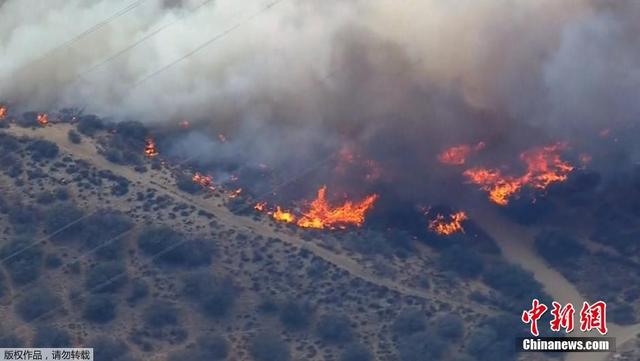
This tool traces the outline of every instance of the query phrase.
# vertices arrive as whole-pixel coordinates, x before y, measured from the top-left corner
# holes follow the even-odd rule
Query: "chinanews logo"
[[[610,352],[615,350],[615,341],[612,337],[568,337],[576,327],[576,308],[570,303],[563,305],[557,302],[552,302],[550,312],[548,306],[542,303],[537,299],[533,299],[531,308],[523,311],[521,317],[523,323],[529,325],[531,337],[521,337],[516,340],[516,346],[520,351],[531,352]],[[606,302],[598,301],[593,303],[583,302],[579,312],[579,330],[584,333],[596,331],[603,336],[607,334]],[[565,333],[557,337],[540,337],[539,321],[549,310],[551,317],[548,328],[551,333]]]

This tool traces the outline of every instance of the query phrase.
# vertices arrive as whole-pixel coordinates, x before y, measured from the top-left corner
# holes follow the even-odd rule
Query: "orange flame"
[[[283,211],[280,207],[281,206],[277,206],[275,211],[271,214],[273,218],[277,221],[287,223],[291,223],[295,222],[295,217],[291,212],[287,211]]]
[[[49,124],[48,115],[45,113],[41,113],[37,115],[37,121],[40,125],[44,127],[48,125]]]
[[[145,154],[148,158],[153,158],[160,154],[157,150],[155,142],[153,138],[148,138],[147,140],[146,138],[146,143],[144,152]]]
[[[460,232],[464,233],[464,229],[462,223],[468,219],[467,215],[464,211],[460,211],[453,214],[449,215],[447,220],[442,214],[437,214],[435,218],[429,222],[428,228],[433,232],[443,236],[448,236]]]
[[[465,164],[466,160],[470,154],[477,152],[485,148],[485,142],[480,142],[473,146],[464,144],[452,147],[445,150],[438,155],[438,159],[441,163],[451,165],[461,165]]]
[[[468,169],[464,173],[471,183],[479,185],[484,190],[488,192],[490,200],[499,205],[503,206],[508,204],[510,198],[519,192],[523,187],[528,186],[539,190],[543,190],[553,183],[565,181],[574,168],[568,163],[564,161],[560,158],[560,151],[564,149],[566,145],[562,143],[558,143],[553,145],[537,148],[524,152],[520,155],[520,159],[527,165],[527,172],[523,175],[519,177],[505,176],[498,170],[493,169],[477,168]]]
[[[7,107],[0,105],[0,120],[6,119],[5,118],[7,114]]]
[[[193,182],[203,187],[204,188],[208,188],[212,190],[215,190],[215,186],[213,184],[213,180],[211,176],[209,175],[204,175],[198,172],[197,172],[193,174],[192,180]]]
[[[373,206],[378,197],[376,194],[368,196],[360,202],[354,203],[350,201],[346,201],[342,206],[333,207],[329,205],[326,199],[326,185],[318,190],[316,199],[311,202],[309,210],[303,213],[302,217],[297,221],[297,225],[303,228],[329,229],[342,228],[349,225],[361,226],[365,220],[365,215]]]
[[[234,198],[238,197],[242,192],[244,190],[241,188],[239,188],[234,190],[229,193],[229,197],[233,199]]]
[[[187,120],[182,120],[181,122],[180,120],[179,126],[183,129],[189,129],[190,127],[191,126],[189,121]]]
[[[265,211],[267,207],[267,203],[265,202],[259,202],[254,205],[254,209],[259,212],[263,212]]]

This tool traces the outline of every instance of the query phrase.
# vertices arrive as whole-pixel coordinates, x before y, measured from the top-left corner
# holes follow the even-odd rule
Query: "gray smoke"
[[[595,0],[418,0],[336,1],[288,0],[272,3],[262,0],[173,1],[92,0],[5,0],[0,7],[0,99],[34,110],[78,106],[87,107],[87,111],[156,124],[173,124],[183,119],[232,134],[233,146],[217,150],[214,133],[193,135],[178,142],[177,151],[228,158],[241,156],[249,161],[276,164],[313,159],[347,141],[359,144],[361,150],[377,160],[395,159],[384,167],[427,169],[437,152],[447,145],[481,140],[512,147],[594,133],[606,128],[637,122],[640,116],[640,41],[638,37],[640,4],[633,0],[611,2]],[[85,36],[78,35],[128,6],[133,7]]]

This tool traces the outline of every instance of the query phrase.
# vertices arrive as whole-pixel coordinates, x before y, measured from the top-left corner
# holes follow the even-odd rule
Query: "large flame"
[[[2,120],[6,118],[7,112],[7,107],[5,106],[0,105],[0,120]]]
[[[464,229],[462,223],[468,219],[467,214],[463,211],[459,211],[446,217],[441,214],[437,214],[435,218],[430,221],[428,227],[431,231],[443,236],[448,236],[460,232],[464,233]]]
[[[279,222],[289,223],[294,224],[302,228],[325,229],[344,229],[349,226],[363,226],[366,214],[373,206],[378,197],[376,194],[371,195],[359,202],[345,201],[341,206],[333,206],[329,204],[326,198],[327,187],[323,186],[318,190],[316,198],[310,203],[305,211],[302,211],[300,216],[296,216],[293,212],[284,210],[278,205],[274,211],[267,211],[267,206],[266,202],[259,202],[254,207],[255,211],[266,212],[274,219]]]
[[[48,115],[45,113],[41,113],[37,115],[37,122],[43,127],[48,125],[49,124]]]
[[[361,226],[365,220],[365,215],[373,206],[379,195],[375,194],[368,196],[362,201],[355,203],[351,201],[347,201],[341,206],[332,207],[326,199],[326,186],[322,186],[318,191],[317,196],[310,204],[309,208],[297,222],[297,225],[304,228],[328,229],[343,228],[349,225]]]
[[[525,174],[519,177],[507,176],[503,175],[500,170],[493,169],[479,168],[479,167],[466,170],[464,174],[470,182],[478,185],[484,190],[488,192],[490,200],[499,205],[507,205],[511,197],[518,193],[522,188],[526,186],[540,190],[546,189],[550,184],[565,181],[569,173],[573,171],[574,167],[561,159],[560,152],[567,146],[563,143],[558,143],[553,145],[537,148],[524,152],[520,155],[520,159],[527,165],[527,170]]]
[[[464,144],[451,147],[445,150],[438,155],[438,159],[441,163],[451,165],[461,165],[465,164],[466,160],[470,154],[477,152],[485,148],[485,142],[480,142],[475,145],[470,145]]]
[[[155,142],[153,138],[147,138],[145,147],[144,151],[145,155],[149,158],[153,158],[160,154],[157,150]]]

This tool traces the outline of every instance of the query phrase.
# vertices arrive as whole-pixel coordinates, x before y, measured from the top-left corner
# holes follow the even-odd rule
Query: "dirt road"
[[[586,299],[580,293],[577,288],[560,273],[548,265],[543,259],[538,256],[533,247],[535,229],[524,227],[507,220],[492,208],[488,206],[484,209],[469,212],[471,217],[496,240],[504,255],[511,262],[517,264],[533,273],[535,278],[544,286],[546,292],[555,300],[564,304],[571,302],[575,305],[581,305]],[[615,338],[618,348],[627,342],[635,338],[640,331],[640,324],[625,326],[616,325],[609,322],[608,327],[609,331],[607,336]],[[612,355],[606,353],[570,353],[565,357],[565,361],[604,361]],[[588,336],[579,331],[571,333],[573,337]]]
[[[130,167],[118,165],[110,162],[97,152],[97,148],[89,139],[79,144],[73,144],[68,140],[67,133],[71,126],[67,124],[56,124],[48,127],[32,129],[14,126],[3,130],[17,136],[38,137],[55,142],[60,147],[62,151],[89,162],[99,169],[108,169],[134,183],[153,185],[160,191],[176,199],[192,205],[201,210],[214,214],[219,221],[232,228],[252,231],[265,237],[277,238],[290,245],[297,248],[305,249],[346,272],[369,283],[390,289],[404,295],[428,300],[432,300],[437,297],[428,291],[407,286],[393,280],[375,275],[369,271],[355,260],[345,255],[334,252],[320,246],[320,242],[306,241],[290,232],[277,230],[268,222],[255,220],[249,217],[235,215],[222,205],[222,201],[218,198],[214,197],[205,198],[200,196],[194,196],[176,190],[173,181],[169,182],[160,172],[151,170],[144,173],[137,172]],[[455,306],[468,309],[469,305],[463,301],[447,299],[442,301]],[[486,308],[485,312],[494,312]]]

